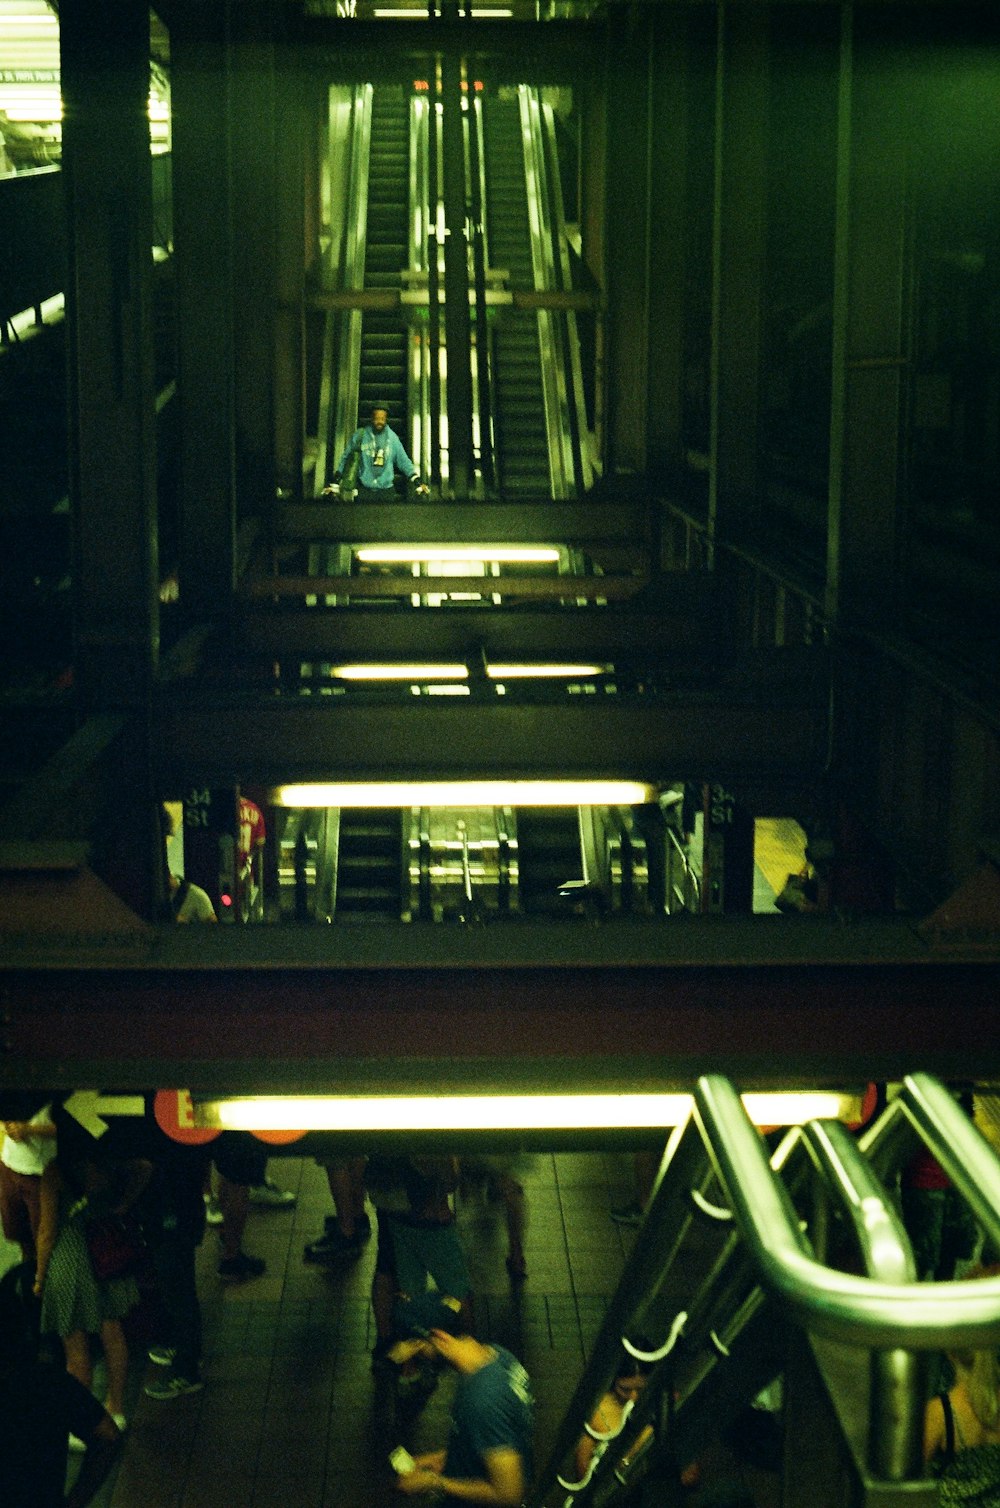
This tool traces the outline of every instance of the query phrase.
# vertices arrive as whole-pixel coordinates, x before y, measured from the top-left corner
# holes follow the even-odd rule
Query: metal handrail
[[[742,1235],[750,1249],[763,1286],[787,1305],[795,1319],[817,1334],[863,1346],[927,1350],[963,1346],[983,1346],[1000,1341],[1000,1278],[937,1284],[890,1283],[827,1269],[814,1259],[788,1201],[774,1177],[763,1142],[748,1119],[738,1093],[726,1079],[713,1075],[699,1079],[695,1093],[694,1113]],[[945,1153],[944,1140],[951,1140],[945,1172],[969,1156],[973,1169],[956,1185],[969,1200],[990,1241],[1000,1247],[1000,1163],[945,1090],[923,1075],[906,1080],[903,1093],[918,1130],[930,1137],[930,1123],[921,1119],[925,1112],[938,1116],[931,1151]]]
[[[528,1502],[539,1508],[604,1387],[617,1349],[641,1320],[685,1244],[687,1223],[714,1176],[732,1212],[732,1237],[718,1264],[675,1323],[684,1354],[693,1357],[717,1329],[723,1305],[731,1305],[737,1334],[755,1290],[758,1309],[765,1294],[810,1333],[870,1352],[868,1467],[876,1480],[901,1482],[921,1477],[922,1352],[1000,1342],[1000,1278],[929,1284],[916,1282],[911,1245],[880,1176],[896,1172],[918,1138],[924,1141],[976,1215],[990,1245],[1000,1248],[1000,1161],[942,1084],[921,1074],[911,1076],[876,1125],[856,1140],[837,1122],[814,1122],[790,1133],[772,1159],[731,1083],[715,1075],[698,1080],[691,1118],[672,1136],[645,1222],[558,1436],[547,1472],[538,1481]],[[826,1181],[852,1224],[867,1276],[828,1269],[817,1259],[792,1202],[809,1162]],[[643,1400],[629,1420],[637,1432],[654,1419],[667,1376],[657,1367]],[[585,1483],[561,1484],[602,1502],[614,1487],[608,1461],[598,1462]],[[694,1446],[700,1390],[696,1383],[687,1444]],[[722,1347],[717,1365],[729,1367]]]
[[[834,1121],[818,1121],[802,1126],[801,1137],[851,1220],[868,1278],[903,1285],[916,1283],[917,1273],[911,1243],[901,1218],[869,1162],[844,1126]],[[872,1474],[880,1480],[903,1481],[922,1475],[922,1433],[924,1402],[922,1357],[912,1351],[899,1347],[870,1350],[869,1414],[873,1422],[866,1441]]]
[[[360,309],[352,309],[345,313],[341,333],[335,405],[333,465],[336,465],[357,425],[360,376],[362,320]],[[350,199],[353,204],[367,205],[373,86],[365,83],[355,89],[350,171]],[[349,230],[344,253],[342,287],[356,291],[363,287],[367,238],[367,220],[362,213],[349,219]]]
[[[681,901],[681,909],[700,911],[700,902],[701,890],[699,877],[692,867],[688,853],[678,837],[676,831],[668,824],[665,831],[671,853],[675,852],[680,859],[685,885],[683,892],[678,890],[672,879],[673,865],[668,859],[668,892]],[[693,907],[688,907],[688,889],[694,903]]]

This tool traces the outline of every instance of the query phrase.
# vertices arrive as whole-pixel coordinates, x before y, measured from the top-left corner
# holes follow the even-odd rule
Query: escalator
[[[400,273],[409,266],[409,96],[402,86],[378,86],[372,95],[364,284],[367,289],[400,289]],[[364,311],[362,326],[358,411],[361,422],[366,422],[374,404],[383,403],[388,406],[391,424],[403,433],[408,409],[406,383],[407,331],[398,312]]]
[[[502,494],[511,498],[549,493],[550,474],[538,312],[508,307],[493,328],[492,343],[497,473]],[[483,113],[489,259],[492,268],[507,271],[511,290],[531,290],[535,287],[529,208],[519,101],[516,96],[494,95],[485,101]]]
[[[526,915],[565,915],[571,908],[571,896],[585,885],[585,877],[577,808],[553,807],[518,807],[517,812],[518,887],[521,911]],[[570,887],[568,895],[560,894],[566,887]]]
[[[402,908],[403,880],[403,813],[401,809],[343,809],[340,814],[335,901],[335,914],[338,919],[351,918],[399,919]]]

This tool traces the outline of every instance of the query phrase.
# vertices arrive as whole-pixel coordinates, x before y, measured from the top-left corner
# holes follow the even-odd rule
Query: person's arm
[[[423,1453],[414,1457],[414,1467],[428,1469],[440,1474],[443,1470],[446,1458],[446,1450]]]
[[[359,429],[353,433],[334,473],[329,484],[322,490],[326,493],[330,492],[334,484],[340,484],[343,472],[352,453],[359,448],[363,431]]]
[[[422,495],[429,494],[429,488],[421,481],[419,470],[409,456],[400,440],[395,437],[394,454],[395,463],[407,479],[408,483],[414,486],[416,491]]]
[[[50,1121],[43,1121],[35,1122],[29,1121],[0,1121],[0,1129],[15,1142],[22,1142],[34,1137],[49,1139],[56,1137],[56,1126]]]
[[[519,1508],[525,1495],[526,1485],[522,1457],[512,1447],[499,1447],[486,1452],[483,1459],[486,1467],[486,1478],[452,1478],[430,1468],[419,1468],[398,1478],[397,1489],[408,1495],[417,1495],[436,1490],[457,1501],[473,1504],[495,1505],[499,1508]]]
[[[120,1451],[122,1436],[110,1415],[106,1413],[87,1439],[87,1448],[77,1477],[65,1499],[65,1508],[86,1508],[107,1478]]]
[[[57,1162],[52,1161],[46,1167],[41,1177],[40,1192],[40,1220],[36,1246],[36,1270],[34,1284],[34,1292],[36,1296],[41,1294],[58,1231],[58,1204],[61,1181]]]
[[[129,1211],[148,1185],[153,1172],[153,1164],[145,1158],[128,1159],[123,1165],[124,1175],[121,1195],[112,1212],[119,1217]]]
[[[597,1441],[586,1431],[581,1437],[577,1445],[575,1455],[575,1464],[577,1472],[577,1482],[582,1479],[593,1456]],[[591,1428],[605,1434],[614,1426],[605,1412],[607,1401],[607,1395],[598,1406],[589,1422]]]
[[[928,1464],[937,1455],[944,1452],[946,1448],[946,1431],[944,1405],[940,1396],[935,1396],[928,1401],[925,1407],[924,1430],[924,1464]]]

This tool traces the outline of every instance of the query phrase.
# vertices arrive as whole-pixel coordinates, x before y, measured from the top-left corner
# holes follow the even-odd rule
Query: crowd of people
[[[209,1221],[219,1226],[218,1279],[251,1284],[266,1267],[241,1244],[251,1202],[284,1207],[296,1198],[267,1177],[267,1146],[247,1133],[226,1133],[196,1146],[167,1137],[153,1115],[113,1120],[107,1133],[95,1139],[55,1100],[28,1093],[19,1118],[4,1120],[0,1167],[0,1209],[5,1237],[19,1247],[23,1261],[0,1282],[0,1446],[6,1508],[46,1508],[53,1503],[85,1504],[114,1464],[127,1425],[128,1315],[151,1294],[154,1333],[142,1346],[154,1364],[144,1394],[162,1404],[203,1389],[201,1308],[195,1258]],[[372,1370],[390,1380],[395,1400],[420,1409],[447,1368],[456,1373],[450,1437],[440,1448],[411,1457],[402,1449],[393,1453],[398,1493],[518,1506],[528,1490],[533,1470],[531,1386],[522,1362],[502,1346],[479,1337],[470,1272],[455,1212],[462,1191],[487,1190],[503,1205],[508,1241],[507,1267],[515,1284],[525,1279],[525,1198],[515,1158],[413,1155],[335,1158],[324,1163],[333,1209],[302,1253],[304,1262],[345,1270],[377,1238],[370,1294],[375,1328]],[[945,1378],[926,1404],[924,1455],[945,1504],[1000,1505],[1000,1357],[993,1351],[955,1351],[945,1359]],[[624,1352],[576,1447],[570,1469],[584,1484],[609,1449],[624,1476],[654,1440],[653,1424],[623,1432],[628,1416],[641,1402],[655,1366]],[[699,1504],[699,1465],[674,1474],[669,1500]],[[635,1503],[660,1503],[663,1479],[642,1473]],[[980,1268],[967,1250],[957,1259],[962,1275],[1000,1276],[1000,1267]],[[64,1497],[67,1450],[83,1456],[68,1497]],[[921,1277],[941,1276],[936,1250],[921,1263]],[[922,1204],[914,1245],[927,1241],[927,1211]],[[753,1499],[738,1482],[731,1503],[753,1508]],[[780,1439],[769,1468],[780,1466]]]

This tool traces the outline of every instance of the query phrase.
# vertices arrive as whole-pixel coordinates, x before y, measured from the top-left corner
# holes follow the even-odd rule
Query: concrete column
[[[231,178],[229,143],[229,71],[224,10],[208,5],[179,9],[171,34],[172,109],[172,146],[179,387],[181,418],[180,575],[182,609],[190,622],[214,615],[231,599],[235,568],[234,373]]]
[[[905,196],[910,93],[907,89],[899,49],[877,33],[863,37],[851,4],[843,5],[839,94],[826,612],[835,620],[848,604],[866,617],[893,621],[896,607],[896,519],[903,340],[903,298],[905,263]]]
[[[69,380],[70,488],[74,523],[75,673],[82,706],[88,713],[146,706],[157,668],[159,632],[157,567],[154,388],[151,307],[152,204],[148,113],[149,25],[147,6],[136,0],[110,7],[101,0],[68,0],[60,9],[61,76],[64,103],[63,160],[68,250],[67,305]]]
[[[712,336],[711,343],[709,473],[709,526],[712,533],[727,533],[744,518],[758,496],[758,441],[763,288],[766,229],[768,126],[768,8],[765,4],[719,4],[717,14],[716,115],[714,198]]]

